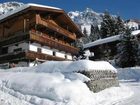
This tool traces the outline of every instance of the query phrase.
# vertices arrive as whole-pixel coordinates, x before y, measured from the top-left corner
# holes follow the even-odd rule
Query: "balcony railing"
[[[66,59],[62,58],[50,55],[46,54],[39,53],[37,52],[30,51],[26,52],[26,58],[29,59],[35,60],[36,58],[44,60],[51,60],[62,61]]]
[[[67,60],[67,59],[59,57],[46,54],[38,53],[39,52],[27,51],[22,51],[18,52],[14,52],[0,55],[0,63],[10,62],[11,61],[16,61],[14,60],[19,61],[21,60],[24,59],[36,60],[36,58],[44,60],[54,60],[58,61]]]
[[[70,44],[63,43],[57,40],[50,38],[49,35],[42,33],[37,33],[33,31],[30,31],[30,39],[34,41],[36,41],[40,43],[50,47],[53,48],[57,49],[61,51],[66,51],[64,52],[70,53],[74,55],[78,53],[79,49],[69,45]]]
[[[65,29],[59,26],[54,24],[48,20],[41,18],[38,14],[36,18],[37,18],[37,24],[40,24],[45,26],[63,35],[71,39],[76,40],[76,36],[75,33],[72,33]]]

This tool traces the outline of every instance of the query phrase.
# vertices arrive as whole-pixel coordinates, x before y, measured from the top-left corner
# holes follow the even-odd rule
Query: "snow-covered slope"
[[[86,24],[87,24],[91,25],[89,24],[98,25],[102,22],[101,14],[99,13],[94,12],[92,9],[88,8],[86,10],[82,12],[78,11],[72,12],[72,11],[68,13],[68,14],[73,21],[78,24],[83,24],[81,25]]]
[[[25,4],[18,2],[4,2],[6,3],[1,3],[0,6],[0,15],[5,14],[10,11],[17,9],[19,7],[23,6]]]

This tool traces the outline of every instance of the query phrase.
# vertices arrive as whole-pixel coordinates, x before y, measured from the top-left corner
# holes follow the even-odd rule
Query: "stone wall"
[[[98,92],[104,89],[114,86],[119,86],[119,83],[117,77],[117,73],[115,73],[111,71],[107,70],[109,71],[100,71],[96,70],[98,71],[86,71],[80,72],[90,78],[91,80],[87,82],[86,83],[90,90],[94,92]]]

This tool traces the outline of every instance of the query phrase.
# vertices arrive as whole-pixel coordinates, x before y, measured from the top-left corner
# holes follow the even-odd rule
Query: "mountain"
[[[9,12],[18,8],[22,6],[23,5],[25,4],[18,2],[4,2],[6,3],[1,3],[0,6],[0,15],[5,14],[8,12]]]
[[[104,13],[98,13],[89,8],[86,8],[85,10],[81,12],[79,11],[72,11],[68,13],[69,17],[77,24],[80,25],[82,30],[84,30],[85,27],[87,31],[87,34],[90,34],[90,31],[91,25],[98,26],[101,24],[102,20],[102,14]]]

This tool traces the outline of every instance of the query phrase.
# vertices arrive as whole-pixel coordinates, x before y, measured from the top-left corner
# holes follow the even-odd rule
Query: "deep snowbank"
[[[140,67],[133,67],[129,68],[121,68],[117,70],[118,72],[118,76],[119,80],[126,81],[139,81],[140,79]]]
[[[111,71],[116,73],[117,71],[111,64],[105,61],[96,61],[84,60],[80,60],[78,61],[60,61],[62,62],[58,61],[48,61],[44,63],[34,67],[29,68],[25,67],[19,67],[8,70],[6,71],[18,71],[22,72],[20,71],[27,72],[25,71],[30,72],[31,70],[31,72],[35,71],[33,72],[45,72],[50,73],[57,72],[61,72],[65,73],[64,72],[68,73],[69,71],[69,73],[74,72],[83,71],[87,70],[85,71],[94,71],[92,70],[101,71]]]
[[[98,93],[94,93],[90,91],[86,84],[83,82],[91,80],[89,78],[81,74],[73,72],[75,71],[86,70],[84,69],[91,70],[110,70],[116,73],[116,69],[111,66],[110,66],[105,62],[99,62],[97,63],[85,60],[81,60],[83,61],[79,61],[71,62],[73,61],[54,62],[55,61],[47,62],[45,63],[35,67],[23,67],[25,68],[20,67],[7,70],[8,71],[1,70],[0,73],[0,103],[4,102],[4,105],[57,105],[107,105],[114,102],[132,95],[132,93],[130,89],[124,86],[118,87],[114,87],[106,89]],[[3,97],[9,97],[8,99]],[[13,98],[13,102],[11,101]]]
[[[17,99],[22,100],[28,103],[35,105],[105,105],[112,102],[116,101],[123,98],[129,97],[133,93],[126,87],[115,87],[107,89],[98,93],[94,93],[90,91],[86,84],[79,80],[75,79],[71,80],[66,77],[61,73],[34,73],[30,72],[30,73],[25,72],[19,73],[21,72],[16,73],[10,72],[1,72],[0,75],[0,92],[4,92],[4,93],[12,95],[12,97],[16,97]],[[18,103],[20,104],[18,105],[24,105],[22,104]],[[11,105],[14,105],[12,102]],[[1,96],[0,98],[1,100]]]

